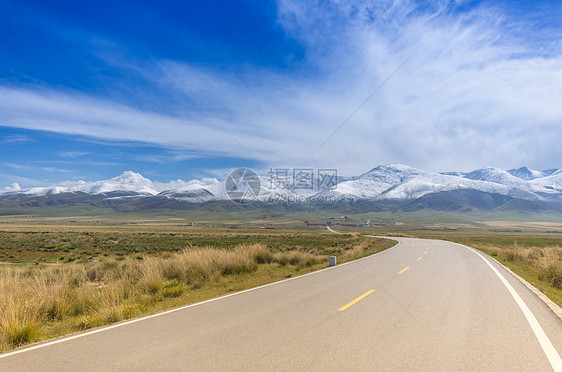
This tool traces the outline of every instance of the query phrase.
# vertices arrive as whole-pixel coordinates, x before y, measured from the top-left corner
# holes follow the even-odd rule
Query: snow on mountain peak
[[[562,169],[558,169],[558,170],[547,176],[529,181],[530,184],[536,187],[540,187],[554,192],[562,192]]]
[[[491,167],[487,167],[472,171],[464,176],[464,178],[475,180],[491,182],[500,184],[508,186],[519,186],[525,187],[526,183],[525,181],[508,173],[508,172],[498,168]]]
[[[150,180],[137,173],[130,171],[126,171],[119,176],[107,180],[88,182],[82,180],[76,181],[66,181],[50,187],[39,187],[21,190],[20,193],[28,195],[39,196],[72,192],[82,192],[90,194],[99,194],[116,191],[120,191],[133,192],[141,194],[154,195],[158,193],[153,184]]]
[[[332,190],[323,190],[319,194],[335,196],[337,200],[361,199],[366,200],[401,199],[414,199],[437,192],[465,189],[510,196],[528,200],[562,200],[562,170],[554,169],[550,173],[535,171],[525,167],[507,171],[492,167],[479,169],[465,174],[460,172],[432,173],[400,164],[388,164],[378,166],[359,176],[340,182]],[[15,186],[5,188],[0,194],[38,196],[66,193],[104,194],[118,191],[130,193],[134,197],[154,196],[198,203],[227,199],[224,182],[213,178],[194,179],[189,181],[177,180],[166,183],[154,182],[133,171],[127,171],[116,177],[105,180],[92,182],[80,181],[66,181],[50,187],[38,187],[19,191]],[[294,190],[290,188],[282,191],[287,195],[311,196],[319,191],[309,190]],[[263,178],[260,200],[265,200],[275,190],[268,188],[267,180]],[[543,176],[529,180],[524,179],[529,175],[536,177],[540,172]],[[112,198],[121,196],[107,195]]]
[[[380,165],[376,167],[365,173],[363,174],[368,174],[374,172],[379,172],[400,173],[406,173],[414,171],[419,171],[418,169],[405,165],[397,163],[390,163],[392,164],[388,164]]]
[[[380,165],[374,168],[358,177],[358,179],[375,179],[384,182],[390,183],[394,183],[400,180],[404,180],[405,178],[420,174],[426,173],[426,172],[407,166],[399,164],[389,164],[387,165]]]
[[[368,199],[372,200],[391,199],[415,199],[431,193],[461,189],[471,189],[480,191],[505,195],[531,200],[539,200],[548,195],[552,195],[555,189],[550,189],[539,184],[535,185],[514,176],[501,169],[489,167],[476,170],[466,174],[448,172],[444,174],[433,173],[402,165],[391,164],[378,166],[354,180],[340,183],[330,194],[340,199]]]
[[[514,176],[522,179],[528,181],[535,179],[544,177],[545,176],[544,172],[539,171],[531,169],[527,168],[529,167],[524,166],[524,167],[513,169],[508,170],[507,172]]]
[[[224,188],[224,184],[220,181],[214,178],[204,178],[200,180],[195,179],[187,182],[180,180],[174,182],[176,187],[168,189],[160,193],[159,196],[174,199],[198,203],[216,200],[221,200],[226,198],[226,194]]]

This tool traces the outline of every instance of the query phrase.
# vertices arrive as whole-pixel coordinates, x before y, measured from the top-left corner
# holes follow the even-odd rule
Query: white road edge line
[[[368,259],[391,250],[400,245],[400,241],[393,239],[388,239],[397,241],[397,244],[383,251],[355,260],[344,263],[336,266],[330,267],[287,279],[282,280],[237,292],[232,293],[195,303],[172,309],[157,313],[134,319],[121,322],[94,330],[76,334],[72,336],[62,336],[62,338],[51,341],[46,341],[35,345],[12,351],[0,353],[0,359],[53,345],[69,341],[102,332],[161,316],[194,307],[228,298],[275,285],[317,274],[361,261]]]
[[[493,257],[487,257],[500,266],[506,271],[516,278],[524,285],[530,290],[551,309],[552,312],[562,321],[562,308],[556,304],[542,292],[535,287],[520,276],[518,275],[509,268],[501,263]]]
[[[457,243],[449,242],[465,248],[471,251],[480,257],[492,270],[508,290],[520,308],[534,333],[550,363],[554,371],[558,372],[562,372],[562,360],[556,349],[554,347],[532,312],[517,292],[505,278],[481,253],[470,247]]]

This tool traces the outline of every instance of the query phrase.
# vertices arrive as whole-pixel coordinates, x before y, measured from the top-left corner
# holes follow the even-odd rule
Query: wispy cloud
[[[33,141],[33,139],[27,136],[23,135],[9,135],[5,136],[0,136],[0,144],[7,145],[16,145],[31,142]]]
[[[186,160],[199,158],[202,156],[192,153],[194,152],[184,152],[178,151],[176,152],[170,152],[166,154],[154,155],[139,155],[135,156],[135,160],[152,163],[156,163],[160,164],[180,162]]]
[[[45,167],[41,168],[41,170],[49,172],[54,172],[67,173],[71,173],[75,172],[75,171],[67,169],[58,168],[52,167]]]
[[[112,162],[105,162],[101,161],[99,162],[86,162],[84,163],[88,165],[101,166],[105,166],[103,167],[110,166],[120,166],[122,167],[126,165],[127,164],[122,163]]]
[[[86,161],[80,160],[82,161],[70,160],[34,160],[30,163],[37,164],[57,164],[72,165],[76,166],[81,164],[85,165],[104,166],[126,166],[127,164],[123,162],[99,161]],[[15,166],[19,166],[21,165],[10,164]],[[28,169],[30,168],[28,165]]]
[[[76,158],[84,156],[88,154],[88,152],[76,151],[67,151],[63,152],[59,152],[56,154],[60,157],[67,158]]]
[[[12,182],[12,183],[12,187],[14,182],[15,183],[23,184],[31,186],[44,186],[48,184],[48,181],[41,180],[33,178],[28,177],[24,177],[16,175],[4,173],[0,173],[0,177],[11,181],[8,182]]]
[[[559,44],[551,42],[561,33],[555,29],[547,30],[549,42],[542,44],[522,31],[537,28],[523,19],[513,19],[502,6],[487,4],[461,7],[453,2],[437,1],[424,5],[409,1],[360,1],[332,2],[283,0],[278,3],[278,23],[306,48],[306,59],[297,69],[273,70],[250,66],[221,69],[167,60],[160,61],[264,166],[326,166],[339,168],[352,175],[380,163],[399,162],[430,170],[465,170],[486,165],[508,168],[525,164],[539,168],[560,166],[562,134],[562,52]],[[197,107],[188,105],[179,97],[183,94],[172,81],[155,66],[149,63],[134,68],[156,88],[178,97],[178,102],[163,104],[160,110],[147,110],[90,96],[43,89],[0,87],[0,123],[9,126],[88,136],[106,140],[139,141],[205,156],[245,157],[240,148]],[[411,61],[330,140],[313,159],[308,159],[309,154],[409,55],[416,52]],[[144,160],[155,162],[175,161],[173,157],[159,156]],[[123,60],[120,67],[130,65],[130,61]],[[121,63],[114,58],[111,65]]]
[[[78,95],[71,96],[56,91],[34,91],[27,89],[0,87],[0,122],[15,127],[94,137],[108,140],[137,141],[187,148],[206,153],[229,154],[233,153],[234,145],[228,139],[217,136],[216,129],[196,121],[179,118],[166,115],[139,111],[126,106]]]
[[[29,170],[33,168],[31,167],[26,165],[10,163],[3,163],[3,165],[13,169],[24,170]]]

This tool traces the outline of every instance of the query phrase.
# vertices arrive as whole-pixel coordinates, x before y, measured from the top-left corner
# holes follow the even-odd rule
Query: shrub
[[[252,249],[252,253],[254,257],[255,262],[258,264],[267,264],[272,262],[273,260],[273,256],[270,250],[266,247],[262,245],[258,244],[254,244],[251,249]]]
[[[75,322],[74,327],[79,330],[85,330],[103,325],[102,321],[98,316],[94,315],[84,315],[77,317]]]
[[[548,281],[551,285],[559,289],[562,289],[562,265],[549,264],[543,271],[539,277],[539,279]]]
[[[183,286],[179,281],[175,280],[172,280],[165,283],[162,292],[163,297],[168,298],[176,297],[180,297],[184,292],[184,288]]]
[[[517,259],[517,255],[514,253],[508,253],[505,258],[506,260],[507,261],[512,262],[516,260]]]
[[[34,341],[39,330],[39,326],[37,310],[30,298],[22,297],[16,298],[1,298],[5,301],[0,304],[0,349],[5,347],[12,348],[17,347]]]
[[[12,324],[5,328],[7,338],[7,342],[13,347],[17,347],[31,342],[35,339],[37,332],[37,323],[33,321],[28,321],[28,322]]]

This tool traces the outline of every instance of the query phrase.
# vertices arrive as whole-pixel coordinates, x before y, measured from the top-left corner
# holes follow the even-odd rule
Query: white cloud
[[[6,186],[4,189],[5,192],[10,192],[17,191],[21,190],[21,188],[18,183],[13,183],[9,186]]]
[[[500,7],[480,6],[459,13],[451,2],[435,2],[421,10],[410,1],[351,2],[283,1],[279,2],[279,24],[305,47],[306,59],[298,70],[274,71],[251,67],[239,68],[234,72],[191,65],[177,61],[161,61],[248,151],[266,166],[307,166],[339,168],[341,173],[357,174],[380,163],[398,162],[429,170],[467,170],[487,165],[508,168],[523,165],[539,168],[559,167],[562,156],[562,59],[560,50],[543,51],[546,46],[529,43],[520,31],[532,27],[511,19]],[[16,127],[90,136],[105,139],[143,141],[207,156],[245,157],[245,152],[199,108],[180,113],[164,108],[161,113],[147,112],[83,95],[0,87],[0,124]],[[309,155],[413,52],[411,60],[310,160]],[[179,95],[184,95],[165,74],[151,66],[153,82]]]

